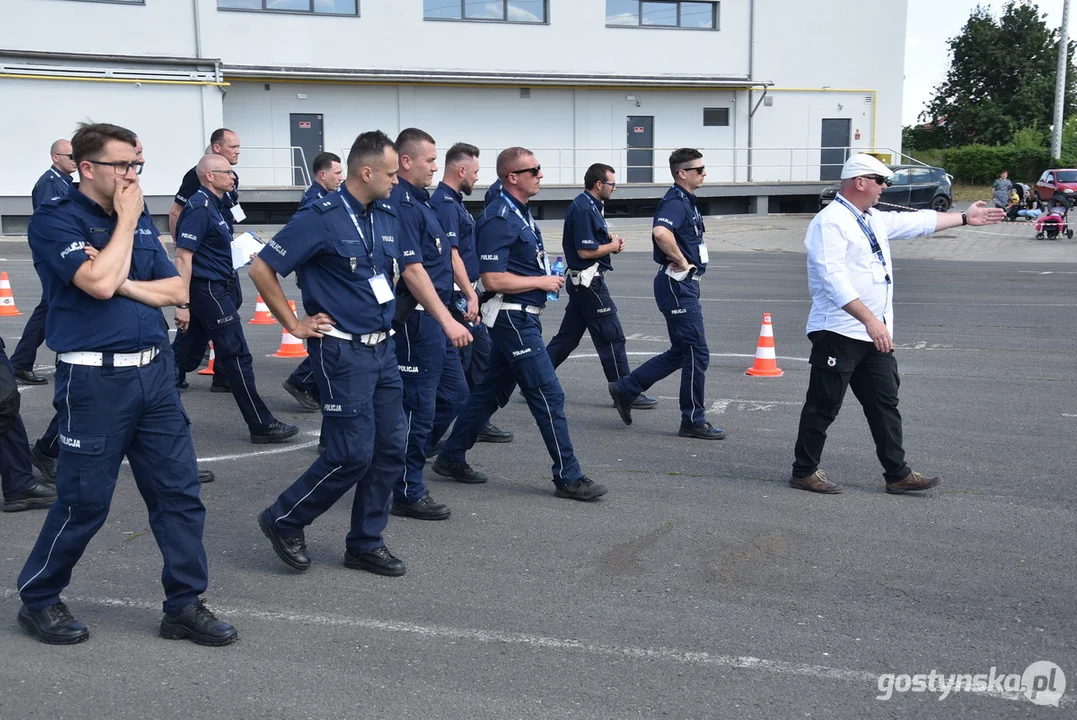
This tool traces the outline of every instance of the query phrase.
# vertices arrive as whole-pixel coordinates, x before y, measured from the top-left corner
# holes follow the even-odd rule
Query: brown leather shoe
[[[841,487],[827,480],[823,471],[818,470],[809,476],[803,477],[791,476],[789,482],[790,486],[796,488],[818,493],[829,494],[837,494],[842,492]]]
[[[892,494],[899,494],[926,490],[935,487],[941,482],[941,478],[937,477],[926,477],[920,473],[914,471],[904,478],[903,480],[886,484],[886,492]]]

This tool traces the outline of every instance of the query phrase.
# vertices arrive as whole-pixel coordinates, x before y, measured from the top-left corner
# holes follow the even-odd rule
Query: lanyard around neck
[[[529,225],[534,233],[536,230],[536,226],[529,210],[526,219],[515,201],[506,193],[502,191],[501,195],[519,218]]]
[[[836,201],[852,213],[862,231],[868,239],[871,250],[877,257],[884,267],[886,267],[886,261],[880,245],[873,230],[863,217],[864,216],[844,198],[840,196],[836,196]]]
[[[374,231],[373,208],[368,214],[370,224],[371,244],[368,244],[355,212],[341,191],[337,191],[340,193],[341,200],[345,207],[367,254],[368,259],[372,264],[372,270],[377,274],[376,268],[373,267],[373,253]]]

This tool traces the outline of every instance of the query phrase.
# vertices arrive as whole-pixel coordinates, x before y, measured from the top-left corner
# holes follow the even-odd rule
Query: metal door
[[[840,118],[838,119],[822,119],[821,126],[820,180],[839,180],[841,167],[846,160],[850,138],[851,119]]]
[[[323,123],[323,114],[293,113],[290,116],[290,144],[293,148],[292,153],[292,165],[293,185],[305,187],[311,184],[311,164],[316,156],[324,150]]]
[[[626,183],[654,183],[653,176],[654,154],[653,147],[653,116],[627,116],[627,174]]]

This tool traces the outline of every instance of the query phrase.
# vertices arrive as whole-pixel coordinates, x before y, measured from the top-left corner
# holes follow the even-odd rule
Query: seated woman
[[[1017,216],[1029,219],[1034,221],[1044,214],[1043,204],[1034,193],[1030,193],[1024,204],[1023,208],[1017,211]]]

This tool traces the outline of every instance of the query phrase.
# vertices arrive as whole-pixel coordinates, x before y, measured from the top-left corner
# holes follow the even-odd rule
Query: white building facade
[[[608,0],[4,0],[5,22],[0,28],[0,125],[9,139],[10,171],[0,176],[0,199],[26,199],[35,180],[49,164],[48,147],[57,138],[70,136],[79,121],[106,121],[130,127],[143,139],[148,165],[142,181],[147,195],[164,198],[174,193],[184,172],[198,160],[214,127],[226,126],[238,132],[243,146],[239,167],[244,188],[277,188],[306,184],[305,165],[320,148],[344,155],[357,133],[377,127],[392,136],[407,126],[423,127],[437,139],[440,150],[462,140],[482,147],[483,182],[491,180],[497,151],[512,144],[534,148],[549,184],[577,185],[592,162],[606,162],[618,169],[618,183],[667,183],[669,149],[688,145],[704,150],[710,183],[829,180],[849,149],[900,151],[906,2],[866,3],[855,0],[722,0],[718,2]]]

